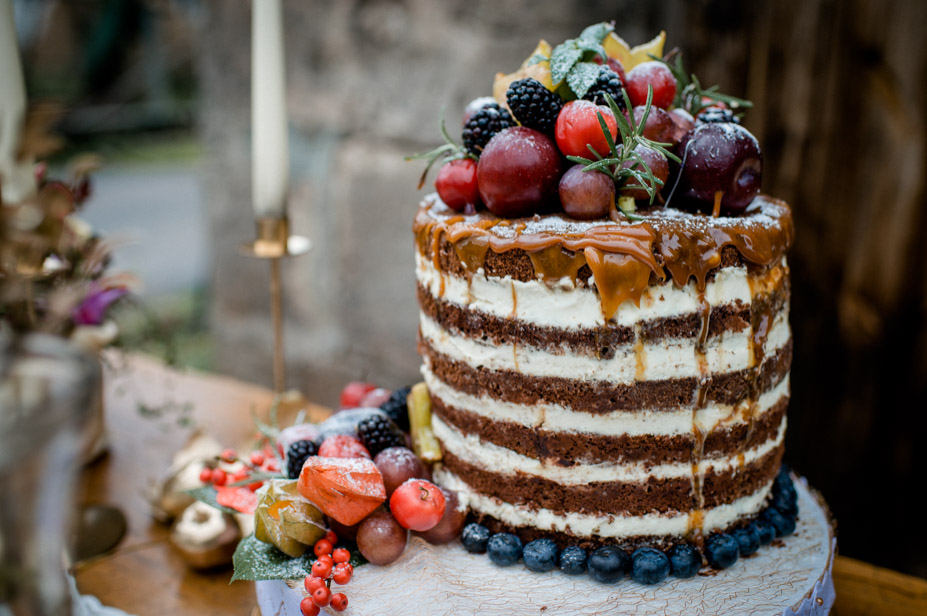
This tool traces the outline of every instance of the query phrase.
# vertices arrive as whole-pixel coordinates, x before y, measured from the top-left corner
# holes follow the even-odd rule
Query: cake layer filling
[[[491,517],[514,529],[529,528],[556,533],[562,533],[570,537],[598,539],[611,539],[617,542],[632,542],[640,540],[654,540],[679,539],[684,537],[691,531],[691,516],[688,512],[664,513],[645,512],[639,515],[629,515],[616,512],[600,515],[550,509],[543,507],[514,504],[474,489],[468,483],[446,468],[435,470],[434,478],[442,485],[456,492],[462,504],[469,507],[473,512]],[[768,496],[772,483],[771,477],[753,492],[726,504],[708,508],[701,512],[701,529],[705,534],[726,529],[740,521],[757,514],[763,507]]]
[[[669,338],[657,341],[623,345],[610,350],[608,358],[567,352],[563,349],[542,349],[519,343],[498,344],[448,332],[423,313],[420,317],[420,334],[431,349],[452,360],[496,371],[507,371],[539,377],[559,377],[578,380],[628,384],[638,381],[656,381],[734,372],[752,367],[756,351],[762,357],[774,355],[790,342],[791,335],[786,312],[779,312],[775,317],[759,349],[754,349],[753,331],[728,332],[708,340],[701,353],[697,353],[698,343],[697,338]]]
[[[773,353],[767,355],[761,366],[712,375],[704,381],[698,376],[621,383],[598,380],[581,380],[559,376],[538,376],[508,369],[495,369],[472,363],[468,358],[454,359],[432,348],[428,340],[421,336],[419,347],[428,371],[451,388],[474,397],[485,395],[501,401],[522,405],[550,404],[596,414],[606,414],[618,410],[677,410],[681,407],[691,407],[694,400],[701,398],[705,404],[737,405],[780,382],[788,371],[791,363],[792,345],[791,337]]]
[[[522,475],[541,478],[565,486],[577,486],[592,483],[645,483],[651,480],[685,478],[688,482],[694,473],[701,473],[721,475],[750,466],[782,446],[787,421],[783,418],[768,439],[751,448],[745,447],[728,455],[702,459],[697,462],[674,463],[610,462],[578,463],[565,466],[547,459],[540,459],[522,455],[508,448],[485,441],[475,434],[462,432],[451,426],[438,417],[433,417],[432,425],[445,453],[449,453],[463,462],[486,471],[503,475]]]
[[[605,324],[599,295],[593,286],[577,286],[568,277],[551,284],[537,280],[524,281],[490,276],[479,269],[468,277],[439,271],[429,259],[416,254],[416,274],[419,284],[432,298],[488,316],[513,319],[531,325],[564,329],[598,329]],[[691,282],[680,288],[671,281],[650,285],[642,292],[640,306],[630,301],[623,303],[610,322],[620,327],[632,327],[638,324],[700,313],[705,304],[713,309],[729,306],[749,306],[758,292],[777,294],[787,288],[787,276],[782,275],[784,264],[772,268],[761,275],[751,275],[743,265],[719,269],[707,284],[703,294],[699,294],[695,283]]]

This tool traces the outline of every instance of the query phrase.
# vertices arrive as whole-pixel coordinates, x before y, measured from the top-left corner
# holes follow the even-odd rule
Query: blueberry
[[[653,548],[646,547],[639,548],[631,555],[632,563],[631,578],[641,584],[649,585],[661,583],[669,574],[671,566],[669,558],[662,552]]]
[[[767,508],[761,513],[761,517],[771,524],[775,529],[776,538],[786,536],[794,532],[796,525],[795,518],[784,514],[775,508]]]
[[[730,535],[722,533],[711,536],[706,543],[706,555],[710,565],[718,569],[723,569],[731,566],[738,560],[739,554],[739,549],[738,542]]]
[[[605,546],[592,551],[587,560],[587,565],[590,576],[597,581],[607,583],[617,581],[627,574],[631,566],[631,559],[625,551],[617,547],[611,546]]]
[[[530,542],[525,545],[522,556],[525,566],[532,571],[543,572],[553,570],[557,565],[558,549],[555,543],[550,539],[546,538],[542,538]]]
[[[509,533],[498,533],[491,536],[487,545],[487,549],[490,560],[495,564],[499,566],[508,566],[517,562],[522,555],[523,548],[522,541],[516,535]]]
[[[464,546],[468,552],[475,553],[485,553],[491,533],[486,527],[476,523],[470,523],[465,526],[461,534],[461,539]]]
[[[698,572],[702,564],[702,557],[697,548],[690,544],[678,544],[669,550],[668,555],[670,562],[672,575],[678,578],[690,578],[695,576]]]
[[[765,519],[759,518],[750,525],[755,529],[761,546],[770,544],[775,539],[776,533],[775,527]]]
[[[561,552],[559,562],[560,569],[565,573],[571,575],[583,574],[586,570],[587,555],[585,550],[577,546],[568,546]]]
[[[739,547],[739,552],[741,556],[746,556],[754,553],[759,549],[760,543],[760,539],[755,528],[751,525],[747,527],[735,530],[731,534],[737,542]]]
[[[781,495],[791,501],[797,502],[797,493],[790,475],[789,476],[788,471],[781,470],[774,480],[772,488],[773,495]]]
[[[780,493],[774,493],[773,497],[770,503],[770,507],[774,508],[781,512],[785,517],[793,517],[797,515],[798,511],[798,505],[796,500],[790,498],[784,494]]]

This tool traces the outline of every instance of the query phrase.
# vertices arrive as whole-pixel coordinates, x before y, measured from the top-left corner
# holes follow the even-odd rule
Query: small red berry
[[[375,384],[357,381],[351,381],[342,390],[340,398],[340,404],[341,408],[355,408],[359,406],[365,395],[376,388]]]
[[[236,460],[238,456],[235,450],[230,448],[226,448],[220,455],[221,459],[226,462],[232,462]]]
[[[336,611],[343,611],[347,608],[348,604],[348,600],[347,596],[343,593],[338,593],[332,594],[331,601],[331,607]]]
[[[235,483],[240,482],[248,478],[248,473],[247,469],[242,469],[231,475],[230,479],[230,483]]]
[[[320,612],[320,607],[316,605],[311,597],[306,597],[301,600],[300,605],[300,610],[303,616],[317,616]]]
[[[225,471],[221,469],[214,469],[212,476],[212,481],[215,486],[223,486],[227,483],[228,477]]]
[[[314,590],[311,594],[312,601],[319,607],[324,607],[330,604],[331,598],[331,592],[328,588],[323,586]]]
[[[333,579],[337,584],[344,585],[349,582],[353,574],[353,567],[348,562],[336,564],[333,575]]]
[[[628,72],[628,79],[626,85],[626,90],[633,106],[645,105],[649,86],[653,88],[652,106],[667,110],[672,104],[675,98],[677,87],[677,83],[670,70],[662,61],[649,61],[637,65]]]
[[[213,470],[205,466],[201,471],[199,478],[202,483],[211,483],[213,475]]]
[[[263,485],[264,481],[257,481],[251,483],[247,486],[250,491],[255,492],[260,489]]]
[[[307,592],[311,594],[317,588],[326,586],[325,580],[319,577],[312,575],[310,575],[305,578],[304,582],[304,586]]]
[[[314,552],[317,557],[320,557],[324,555],[331,555],[333,551],[333,546],[328,540],[323,538],[317,541],[314,546]]]
[[[605,106],[600,106],[591,101],[581,100],[576,100],[567,103],[559,113],[555,126],[555,136],[558,147],[563,155],[570,156],[580,156],[589,158],[591,154],[588,146],[592,147],[597,153],[603,156],[607,155],[610,150],[597,116],[601,114],[613,138],[617,137],[618,132],[617,121],[609,108]]]
[[[369,452],[359,439],[353,436],[341,434],[335,434],[326,438],[320,446],[317,455],[321,457],[352,458],[371,458]]]
[[[441,200],[452,209],[458,211],[464,211],[467,205],[476,206],[479,202],[479,190],[477,180],[477,162],[470,158],[450,160],[442,166],[435,181],[435,186]]]
[[[255,451],[250,454],[250,460],[252,465],[256,466],[260,466],[264,463],[265,459],[263,452]]]
[[[329,529],[326,533],[324,538],[330,542],[333,546],[338,544],[338,536],[333,530]]]
[[[331,575],[332,569],[332,564],[320,558],[313,563],[311,567],[312,575],[320,578],[327,579]]]
[[[271,473],[275,473],[280,471],[280,464],[278,460],[274,458],[266,459],[262,466],[262,470]]]
[[[332,555],[334,563],[345,563],[349,562],[350,558],[350,552],[346,549],[342,548],[338,548],[333,551]]]

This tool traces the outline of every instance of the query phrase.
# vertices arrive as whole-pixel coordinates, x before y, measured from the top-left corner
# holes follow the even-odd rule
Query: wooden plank
[[[871,565],[864,562],[843,556],[837,556],[834,566],[834,576],[837,598],[832,614],[836,616],[924,616],[927,612],[927,581],[922,579]]]

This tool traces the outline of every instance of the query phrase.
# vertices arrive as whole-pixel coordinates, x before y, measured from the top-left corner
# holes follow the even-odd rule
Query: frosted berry
[[[690,544],[679,544],[672,547],[667,554],[669,558],[672,576],[683,579],[694,577],[698,572],[702,564],[702,557],[697,548]]]
[[[332,576],[334,582],[340,585],[344,585],[348,584],[353,574],[353,566],[346,562],[340,562],[335,567]]]
[[[516,535],[509,533],[498,533],[489,538],[487,545],[487,550],[490,560],[495,564],[499,566],[509,566],[515,563],[521,558],[523,550],[522,541]]]
[[[328,437],[324,440],[319,448],[318,453],[318,457],[355,458],[371,458],[370,453],[360,440],[350,435],[336,434]]]
[[[506,93],[506,100],[516,120],[523,126],[536,129],[546,133],[552,133],[558,115],[563,105],[563,101],[560,96],[550,91],[540,82],[532,78],[525,78],[513,82],[509,87]]]
[[[475,207],[479,202],[479,194],[476,176],[477,163],[472,157],[447,161],[441,168],[435,182],[435,187],[441,200],[449,207],[455,211],[462,212],[469,206]]]
[[[307,593],[311,593],[318,588],[326,586],[326,583],[324,579],[313,575],[310,575],[305,578],[304,582],[304,586]]]
[[[553,570],[557,565],[558,550],[555,543],[549,538],[541,538],[527,543],[524,547],[522,556],[525,566],[532,571],[541,572]]]
[[[617,139],[618,131],[617,121],[609,108],[584,100],[577,100],[566,103],[558,116],[555,128],[555,136],[558,147],[564,156],[580,156],[586,158],[591,158],[590,146],[601,156],[607,155],[610,149],[598,119],[598,115],[602,116],[613,139]]]
[[[733,123],[740,124],[740,120],[730,109],[713,106],[701,111],[696,117],[696,124],[721,123]]]
[[[631,567],[631,560],[625,551],[620,548],[612,546],[604,546],[592,551],[587,560],[587,566],[590,576],[597,581],[604,583],[614,582],[624,577],[629,571]]]
[[[462,127],[466,125],[473,116],[476,113],[484,107],[491,104],[497,104],[496,100],[490,96],[484,96],[475,99],[468,103],[464,110],[461,123]]]
[[[332,571],[332,564],[328,561],[320,558],[314,562],[311,567],[311,572],[313,576],[323,579],[327,579],[330,575]]]
[[[323,538],[317,541],[314,546],[314,553],[317,557],[321,557],[324,555],[332,555],[333,547],[331,543],[326,539]]]
[[[210,467],[204,467],[200,473],[199,478],[202,483],[212,483],[213,471]]]
[[[718,569],[722,569],[730,567],[738,560],[739,554],[739,548],[738,543],[730,534],[720,533],[711,536],[706,543],[705,549],[707,560],[711,566]]]
[[[318,453],[318,447],[312,440],[300,440],[291,444],[286,453],[287,469],[287,477],[290,479],[297,479],[307,458]]]
[[[796,525],[795,517],[786,515],[774,508],[771,507],[764,510],[761,514],[761,518],[767,521],[774,527],[775,531],[776,537],[780,537],[787,536],[794,532]]]
[[[584,549],[578,546],[567,546],[561,553],[559,559],[559,564],[560,570],[569,575],[579,575],[586,571],[587,554]]]
[[[496,103],[488,103],[475,112],[465,124],[462,135],[463,143],[466,150],[472,154],[480,156],[487,144],[493,136],[507,128],[515,126],[515,121],[507,111]]]
[[[224,486],[228,481],[228,476],[226,472],[221,469],[216,468],[212,472],[212,482],[214,486]]]
[[[631,576],[635,581],[641,584],[650,585],[657,584],[661,582],[670,574],[671,567],[669,558],[662,552],[656,549],[647,547],[643,547],[634,551],[631,556],[632,563]]]
[[[598,77],[582,98],[593,102],[598,105],[608,105],[604,94],[608,94],[615,102],[620,109],[626,109],[626,105],[623,94],[624,84],[619,75],[610,68],[604,66],[600,68]]]
[[[371,455],[375,456],[383,450],[392,447],[405,446],[405,436],[395,423],[384,414],[374,414],[360,421],[357,428],[360,439]]]
[[[355,408],[360,406],[362,400],[367,393],[377,388],[375,384],[366,382],[352,381],[347,384],[343,389],[340,396],[340,404],[341,408]]]
[[[461,533],[461,540],[466,550],[472,553],[484,553],[487,549],[488,542],[492,533],[486,527],[476,523],[471,523],[466,525]]]
[[[342,563],[346,563],[350,561],[350,553],[347,549],[343,548],[336,548],[332,553],[332,558],[334,563],[338,564]]]
[[[394,491],[389,500],[390,510],[402,527],[416,531],[426,531],[434,527],[441,519],[446,509],[446,502],[443,492],[434,484],[426,480],[416,479],[410,479],[405,482]]]
[[[556,202],[558,183],[562,172],[560,152],[548,136],[534,129],[518,126],[504,130],[492,138],[483,151],[477,167],[477,176],[481,200],[491,212],[501,217],[512,218],[528,216],[544,209]]]
[[[713,123],[697,126],[684,137],[677,147],[683,163],[677,192],[700,210],[712,211],[717,193],[721,195],[720,207],[722,212],[736,214],[744,210],[759,192],[762,178],[762,159],[758,142],[745,128],[733,123]]]
[[[677,87],[677,83],[670,70],[662,61],[649,61],[637,65],[628,72],[626,89],[633,106],[644,105],[647,99],[649,85],[653,90],[652,106],[667,109],[671,106],[675,98]]]

